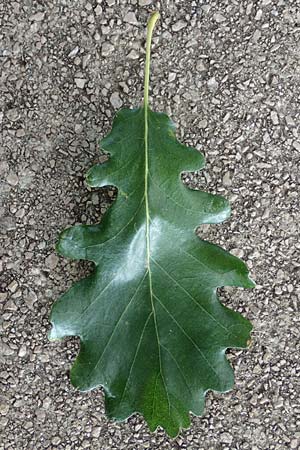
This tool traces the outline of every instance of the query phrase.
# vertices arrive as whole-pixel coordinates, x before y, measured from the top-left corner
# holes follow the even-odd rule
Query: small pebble
[[[259,21],[259,19],[260,21],[262,17],[262,13],[263,13],[261,9],[258,9],[256,14],[255,16],[255,20]]]
[[[218,23],[222,23],[222,22],[226,21],[226,17],[220,13],[215,13],[213,17],[216,22]]]
[[[16,217],[19,218],[23,218],[25,214],[25,210],[24,208],[20,208],[16,213]]]
[[[107,42],[104,42],[101,48],[101,52],[102,56],[107,56],[114,52],[114,47],[111,43]]]
[[[200,129],[205,129],[207,126],[207,121],[208,120],[204,119],[200,121],[199,121],[198,125]]]
[[[180,20],[176,22],[172,25],[172,30],[175,32],[177,32],[181,30],[187,26],[187,23],[185,21],[181,20]]]
[[[285,117],[286,122],[287,126],[292,127],[293,127],[295,126],[295,122],[291,116],[289,115]]]
[[[279,121],[277,113],[274,111],[272,111],[270,115],[272,123],[275,125],[278,125],[279,123]]]
[[[223,178],[223,185],[229,187],[227,186],[231,186],[232,182],[231,181],[230,172],[227,171],[224,175]]]
[[[101,431],[101,427],[95,427],[94,429],[93,427],[92,433],[92,437],[97,438],[99,438]]]
[[[8,286],[8,290],[12,293],[14,293],[17,289],[18,288],[18,284],[16,280],[13,280]]]
[[[43,20],[45,16],[45,13],[43,12],[39,12],[35,14],[30,17],[31,22],[32,21],[39,22]]]
[[[118,92],[115,92],[111,94],[110,98],[110,102],[112,106],[116,109],[122,108],[121,107],[123,103],[120,97]]]
[[[0,400],[0,415],[4,416],[8,413],[10,406],[8,402],[7,401],[6,397],[5,397],[1,399]]]
[[[51,269],[51,270],[56,268],[57,264],[58,264],[59,258],[53,253],[54,254],[50,254],[45,260],[45,264],[47,268]]]
[[[17,130],[16,135],[18,138],[24,137],[25,135],[25,130],[22,128],[21,128]]]
[[[231,434],[227,432],[223,432],[222,434],[221,432],[220,438],[220,442],[223,443],[227,444],[231,444],[233,440],[233,436]]]
[[[214,91],[218,89],[219,84],[213,76],[212,78],[211,78],[207,81],[207,85],[209,90]]]
[[[0,175],[6,174],[4,173],[9,170],[9,166],[7,162],[7,161],[0,160]]]
[[[97,5],[94,11],[95,11],[95,14],[96,16],[100,16],[101,15],[103,10],[102,9],[101,5]]]
[[[72,49],[68,55],[68,57],[72,58],[76,56],[79,51],[79,47],[77,45],[73,50]]]
[[[199,62],[198,60],[196,67],[199,72],[205,72],[207,71],[207,67],[201,59]]]
[[[8,110],[6,114],[7,118],[11,121],[14,122],[18,120],[20,115],[18,108],[12,108]]]
[[[6,356],[11,356],[15,353],[13,349],[8,345],[5,343],[0,341],[0,357],[1,355]]]
[[[3,303],[7,298],[7,293],[5,292],[0,292],[0,303]]]
[[[10,185],[15,186],[18,184],[19,180],[18,176],[14,173],[12,172],[8,174],[6,180]]]
[[[130,24],[134,25],[138,25],[138,22],[136,16],[134,12],[128,12],[124,17],[124,22],[130,23]]]
[[[91,55],[89,54],[85,55],[83,55],[82,60],[82,66],[84,70],[86,68],[91,57]]]
[[[169,83],[173,82],[176,78],[176,73],[172,72],[170,72],[168,77],[168,81]]]
[[[259,30],[255,30],[254,35],[253,33],[252,40],[253,42],[257,42],[260,39],[261,35],[261,31]]]
[[[300,142],[296,141],[294,141],[292,145],[293,145],[294,149],[297,149],[295,150],[300,151]]]
[[[27,353],[27,350],[26,345],[22,345],[19,350],[18,355],[20,357],[25,357]]]
[[[84,88],[87,81],[86,79],[79,78],[75,78],[75,81],[76,85],[79,89],[83,89]]]
[[[134,60],[138,59],[140,55],[135,49],[132,49],[128,55],[127,54],[127,58]]]

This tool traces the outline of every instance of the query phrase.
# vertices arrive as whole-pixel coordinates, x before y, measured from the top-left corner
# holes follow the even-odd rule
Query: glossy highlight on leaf
[[[187,188],[181,181],[181,172],[197,170],[204,167],[204,157],[196,150],[179,143],[175,137],[174,126],[166,114],[154,112],[148,107],[148,99],[141,108],[120,110],[115,117],[111,132],[100,142],[100,147],[110,155],[106,163],[92,167],[87,174],[87,183],[94,189],[113,184],[118,190],[117,199],[98,224],[74,226],[65,230],[60,236],[57,248],[60,254],[73,259],[83,259],[95,262],[95,268],[90,276],[76,283],[54,304],[51,315],[52,328],[49,338],[58,339],[68,336],[79,336],[81,341],[80,352],[71,370],[71,381],[74,386],[83,391],[103,386],[107,416],[121,421],[136,412],[142,414],[153,432],[160,425],[172,438],[190,424],[190,413],[202,415],[205,393],[209,390],[224,392],[233,387],[233,372],[225,356],[226,349],[230,347],[246,348],[252,325],[238,313],[227,308],[220,303],[217,296],[217,288],[223,286],[253,287],[247,268],[242,261],[215,245],[200,239],[194,232],[200,224],[223,222],[230,214],[229,204],[223,197]]]

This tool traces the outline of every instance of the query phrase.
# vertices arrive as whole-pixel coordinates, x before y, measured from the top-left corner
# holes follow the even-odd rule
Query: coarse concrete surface
[[[158,2],[149,0],[0,0],[0,120],[1,128],[0,173],[1,289],[0,400],[1,450],[79,449],[185,449],[194,450],[227,449],[278,450],[299,448],[299,323],[298,306],[299,284],[299,102],[299,39],[300,3],[296,0],[207,0]],[[107,133],[117,108],[139,106],[142,101],[145,29],[149,11],[159,10],[162,17],[154,33],[151,84],[151,104],[153,109],[168,112],[177,125],[177,136],[187,144],[195,146],[206,155],[207,168],[185,180],[193,185],[226,196],[231,202],[233,216],[223,224],[201,227],[200,235],[222,246],[246,261],[257,286],[255,290],[225,289],[221,291],[222,301],[251,320],[254,328],[250,350],[232,350],[228,354],[235,371],[236,382],[233,390],[225,394],[208,393],[204,417],[192,417],[192,427],[171,441],[161,429],[151,434],[142,418],[136,415],[122,423],[111,422],[104,415],[103,395],[100,389],[87,393],[79,393],[69,384],[68,371],[78,352],[79,342],[74,338],[49,343],[48,338],[50,309],[56,298],[89,270],[88,265],[59,257],[53,249],[58,233],[70,224],[96,221],[105,211],[114,195],[114,190],[90,191],[84,183],[84,174],[99,157],[96,141]]]

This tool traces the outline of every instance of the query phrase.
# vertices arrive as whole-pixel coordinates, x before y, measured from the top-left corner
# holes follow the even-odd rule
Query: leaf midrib
[[[148,117],[148,113],[149,109],[147,103],[144,106],[144,134],[145,156],[145,189],[144,193],[145,203],[146,225],[146,265],[148,273],[150,298],[157,341],[158,352],[159,362],[159,372],[162,378],[167,396],[168,397],[168,393],[166,384],[165,383],[162,368],[162,362],[159,337],[157,320],[155,307],[154,306],[153,296],[152,276],[150,264],[151,257],[150,250],[150,218],[149,203],[148,192],[149,170],[149,147],[148,142],[149,134]],[[169,407],[170,409],[170,403],[168,398]]]
[[[151,272],[150,263],[151,256],[150,253],[150,219],[149,204],[148,191],[149,169],[149,152],[148,137],[149,133],[148,128],[148,107],[146,103],[144,106],[144,135],[145,157],[145,172],[144,176],[145,182],[145,188],[144,195],[145,203],[146,225],[146,265],[148,273],[149,283],[149,288],[151,304],[156,332],[158,344],[159,348],[159,341],[157,325],[155,310],[153,302],[152,276]]]

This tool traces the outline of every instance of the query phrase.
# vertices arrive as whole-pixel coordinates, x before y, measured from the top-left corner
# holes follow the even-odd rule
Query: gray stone
[[[226,186],[231,186],[232,182],[231,179],[230,172],[226,172],[223,177],[223,185]]]
[[[278,115],[277,115],[276,111],[272,111],[270,115],[271,117],[272,122],[274,125],[278,125],[279,123]]]
[[[200,129],[205,129],[207,126],[207,121],[208,120],[204,119],[200,121],[199,121],[198,125]]]
[[[257,29],[257,31],[256,29],[252,37],[253,42],[258,42],[261,37],[261,31]]]
[[[7,161],[0,161],[0,175],[4,175],[6,171],[7,172],[9,169],[9,165]]]
[[[207,71],[207,67],[203,61],[201,60],[197,62],[197,66],[196,67],[199,72],[205,72]]]
[[[134,12],[128,12],[124,17],[124,21],[133,25],[138,25],[138,22],[136,16]]]
[[[55,269],[58,263],[59,259],[56,255],[57,254],[51,253],[45,260],[45,264],[47,268],[51,270]]]
[[[99,438],[101,431],[101,427],[95,427],[92,431],[92,436],[95,438]]]
[[[0,397],[0,415],[5,416],[6,416],[9,411],[10,407],[9,402],[8,404],[8,399],[4,397],[2,397],[2,400]]]
[[[233,441],[233,437],[230,433],[226,432],[223,432],[220,436],[220,442],[228,444],[231,444]]]
[[[292,127],[296,126],[295,125],[295,122],[293,118],[291,116],[287,115],[285,118],[287,126]]]
[[[139,59],[140,55],[135,49],[133,49],[128,53],[127,58],[134,60]]]
[[[110,102],[112,106],[116,109],[122,108],[121,107],[123,103],[120,97],[118,92],[115,92],[111,94],[110,98]]]
[[[14,350],[13,349],[9,347],[9,345],[5,343],[0,341],[0,358],[1,356],[2,355],[6,357],[11,356],[14,354]]]
[[[95,15],[98,16],[100,16],[101,15],[103,11],[101,5],[97,5],[94,11],[95,11]]]
[[[8,286],[9,291],[13,293],[17,290],[18,286],[18,282],[15,280],[13,280]]]
[[[77,46],[73,48],[68,55],[69,58],[74,58],[77,54],[79,51],[79,47]]]
[[[207,81],[207,85],[209,89],[209,90],[214,91],[218,89],[219,84],[213,76],[212,78],[211,78]]]
[[[19,180],[18,176],[15,173],[11,172],[7,175],[6,181],[10,184],[10,185],[15,186],[18,184]]]
[[[261,20],[263,13],[262,9],[258,9],[255,16],[255,20],[259,21],[260,20]]]
[[[86,79],[80,78],[75,78],[75,81],[76,85],[79,89],[83,89],[84,88],[87,81]]]
[[[101,52],[102,56],[109,56],[112,52],[113,54],[114,48],[114,47],[111,43],[107,42],[104,42],[101,48]]]
[[[222,23],[222,22],[226,21],[226,18],[223,14],[219,13],[215,13],[213,17],[216,22],[218,23]]]
[[[56,446],[57,444],[58,446],[61,442],[61,440],[59,436],[55,436],[52,440],[51,443]]]
[[[20,116],[20,110],[19,112],[18,108],[12,108],[7,111],[6,116],[10,121],[14,122],[18,120]]]
[[[187,23],[183,20],[179,20],[172,25],[172,30],[175,32],[177,32],[181,30],[187,26]]]
[[[25,345],[22,345],[19,350],[18,355],[18,356],[22,358],[26,356],[27,352],[27,349]]]
[[[39,12],[35,14],[30,17],[31,21],[39,22],[44,20],[45,16],[45,13],[43,12]]]

